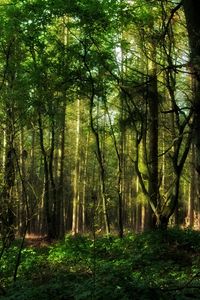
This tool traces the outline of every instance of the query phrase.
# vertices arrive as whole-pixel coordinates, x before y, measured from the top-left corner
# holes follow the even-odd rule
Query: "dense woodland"
[[[200,255],[200,135],[200,1],[196,0],[32,0],[0,0],[0,236],[0,295],[4,299],[67,299],[125,299],[199,299]]]
[[[49,238],[63,237],[65,232],[78,233],[99,230],[106,233],[117,232],[122,237],[125,229],[137,232],[148,228],[161,227],[166,228],[168,223],[199,228],[200,224],[199,212],[200,208],[199,195],[199,102],[199,55],[198,48],[199,30],[190,20],[198,9],[190,10],[189,1],[183,2],[185,9],[174,1],[94,1],[41,1],[1,1],[0,12],[0,85],[1,109],[0,144],[1,234],[3,238],[10,238],[26,232],[42,235],[47,234]]]

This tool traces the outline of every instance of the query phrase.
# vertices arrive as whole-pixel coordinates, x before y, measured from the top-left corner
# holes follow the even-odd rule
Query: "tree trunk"
[[[106,232],[107,235],[111,234],[110,233],[110,227],[108,214],[107,207],[106,195],[105,178],[105,168],[102,153],[101,149],[100,144],[99,134],[96,129],[95,126],[93,118],[93,114],[94,98],[94,94],[93,94],[90,99],[90,121],[91,129],[95,139],[96,147],[96,154],[99,166],[100,174],[100,190],[102,201],[102,205],[103,215]]]
[[[159,197],[158,169],[158,92],[157,83],[156,66],[153,66],[149,77],[149,88],[147,91],[147,97],[149,113],[149,123],[148,146],[149,150],[148,157],[148,167],[147,165],[148,173],[148,183],[149,183],[148,187],[149,203],[147,207],[148,225],[149,228],[155,228],[155,223],[153,217],[156,209],[157,214],[159,214],[161,210],[161,203]],[[155,57],[155,53],[153,57]]]
[[[192,160],[190,164],[191,164],[190,168],[191,176],[191,181],[189,187],[189,193],[188,210],[188,224],[192,229],[194,225],[194,218],[195,200],[195,196],[197,191],[196,190],[196,174],[194,165],[195,163],[196,158],[195,157],[195,146],[196,145],[192,144],[192,148],[191,159]]]
[[[13,188],[15,184],[16,168],[15,160],[16,158],[16,154],[14,146],[14,132],[13,123],[14,123],[12,110],[13,109],[9,108],[7,117],[6,138],[6,149],[4,175],[4,184],[1,196],[1,221],[2,225],[1,232],[3,239],[3,243],[10,246],[10,242],[15,238],[15,217],[16,217],[14,209],[13,192]]]
[[[190,65],[193,73],[196,80],[196,85],[194,93],[194,110],[193,133],[193,143],[195,144],[197,152],[196,167],[197,170],[200,174],[200,133],[199,135],[200,129],[200,121],[199,123],[200,117],[200,20],[199,16],[200,6],[200,1],[188,0],[184,0],[183,3],[185,14],[190,45],[191,51],[191,60]]]
[[[49,175],[49,179],[50,203],[51,224],[52,228],[51,229],[51,238],[57,238],[59,237],[59,233],[57,230],[57,198],[56,187],[53,169],[54,167],[54,159],[55,139],[55,127],[54,116],[52,116],[51,123],[51,131],[50,152],[48,162]]]
[[[65,137],[66,127],[65,123],[66,119],[66,96],[64,92],[64,98],[62,110],[62,117],[60,139],[60,150],[59,152],[60,154],[58,158],[59,160],[59,167],[60,165],[59,174],[58,184],[57,195],[57,209],[56,207],[57,215],[57,232],[59,232],[59,237],[63,237],[64,236],[65,228],[65,223],[66,223],[64,211],[64,176],[65,156]]]
[[[79,179],[80,181],[80,159],[79,155],[80,139],[80,101],[78,98],[77,103],[77,112],[76,131],[76,135],[75,154],[75,162],[74,175],[73,192],[74,190],[73,199],[73,206],[72,225],[72,234],[74,235],[78,233],[79,231],[79,216],[80,202],[79,183],[80,185]]]
[[[48,157],[45,149],[44,142],[44,136],[42,122],[42,118],[40,112],[39,115],[38,122],[39,128],[40,146],[42,153],[43,157],[44,169],[44,208],[46,224],[43,224],[43,231],[46,226],[47,234],[48,238],[51,239],[53,235],[52,230],[53,232],[52,223],[52,218],[50,200],[50,187],[49,185],[50,181],[50,177],[48,163]]]
[[[82,232],[84,233],[86,229],[86,204],[87,194],[86,196],[87,190],[87,174],[88,158],[90,135],[90,131],[88,131],[86,141],[86,145],[84,161],[83,178],[83,183],[82,200]]]

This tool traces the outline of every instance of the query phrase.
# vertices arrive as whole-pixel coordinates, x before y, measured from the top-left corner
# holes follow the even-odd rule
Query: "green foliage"
[[[30,299],[77,299],[75,300],[93,299],[188,299],[191,294],[193,298],[197,297],[200,287],[199,282],[200,262],[199,258],[200,238],[200,233],[190,230],[169,229],[167,232],[148,232],[136,235],[129,235],[122,239],[114,237],[107,238],[103,237],[97,237],[95,241],[89,237],[83,236],[66,236],[65,240],[49,246],[37,248],[29,246],[22,251],[22,260],[19,271],[17,282],[13,285],[11,281],[18,248],[16,244],[6,251],[2,258],[0,270],[1,274],[1,286],[3,286],[7,294],[0,299],[6,300],[17,299],[23,300]]]

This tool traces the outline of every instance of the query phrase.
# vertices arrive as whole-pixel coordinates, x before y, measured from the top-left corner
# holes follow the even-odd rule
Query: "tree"
[[[135,228],[139,230],[151,227],[166,228],[169,222],[178,223],[181,208],[186,205],[189,191],[184,177],[189,174],[197,180],[196,172],[200,173],[199,106],[200,85],[199,80],[199,23],[197,13],[200,4],[185,0],[175,5],[173,1],[117,1],[77,0],[68,2],[64,1],[10,1],[8,6],[0,6],[1,13],[0,62],[0,113],[2,121],[0,132],[4,138],[0,143],[0,154],[4,167],[0,173],[1,203],[5,217],[9,207],[17,219],[12,221],[17,231],[22,232],[28,222],[29,232],[46,234],[51,238],[62,237],[67,230],[77,233],[81,230],[103,228],[108,233],[117,229],[121,238],[126,228]],[[185,11],[191,50],[191,60],[188,65],[188,48],[182,3]],[[190,211],[191,225],[194,206],[197,189],[191,195]],[[189,173],[186,168],[194,155],[196,171],[191,164]],[[183,43],[178,43],[181,34]],[[191,142],[195,149],[191,150]]]
[[[187,25],[188,34],[191,52],[190,68],[194,78],[196,82],[194,92],[194,99],[193,108],[194,112],[193,131],[193,140],[197,150],[196,170],[199,172],[200,164],[199,159],[200,161],[200,139],[199,135],[200,127],[199,119],[200,115],[200,76],[199,78],[200,70],[200,46],[199,42],[200,38],[200,22],[198,12],[200,9],[200,4],[198,1],[184,0],[183,4]]]

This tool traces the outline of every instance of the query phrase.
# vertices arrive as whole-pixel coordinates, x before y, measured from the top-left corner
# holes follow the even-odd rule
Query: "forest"
[[[200,59],[200,1],[193,0],[0,0],[0,236],[0,299],[17,299],[21,300],[48,299],[68,300],[101,299],[199,299],[200,287]]]

